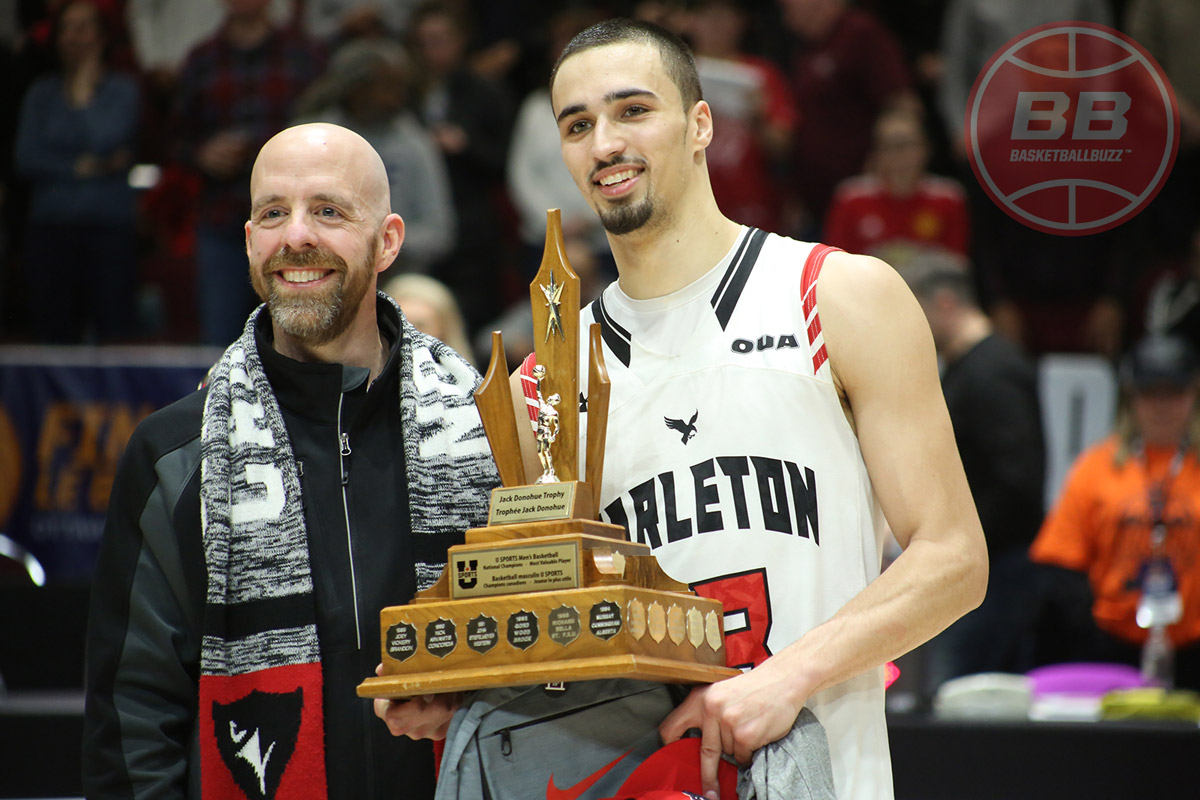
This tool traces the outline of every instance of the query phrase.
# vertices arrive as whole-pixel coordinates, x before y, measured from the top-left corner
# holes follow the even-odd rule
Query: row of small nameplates
[[[648,608],[637,598],[628,601],[628,633],[637,641],[647,634],[657,643],[668,637],[677,645],[687,640],[696,649],[706,642],[717,653],[721,647],[721,620],[715,610],[705,614],[693,607],[685,611],[676,604],[667,609],[655,601]],[[549,640],[565,647],[581,635],[581,617],[576,607],[564,605],[549,612],[545,621]],[[507,615],[506,640],[513,647],[524,651],[537,642],[541,634],[539,617],[536,612],[520,610]],[[427,623],[424,634],[424,650],[439,658],[445,658],[457,648],[459,642],[458,627],[454,621],[440,618]],[[587,629],[592,636],[606,641],[620,633],[623,623],[620,605],[611,601],[600,601],[590,608]],[[492,650],[499,643],[499,624],[495,618],[482,614],[466,623],[466,641],[468,648],[482,655]],[[416,654],[420,645],[415,625],[401,621],[387,629],[386,648],[389,656],[402,662]]]

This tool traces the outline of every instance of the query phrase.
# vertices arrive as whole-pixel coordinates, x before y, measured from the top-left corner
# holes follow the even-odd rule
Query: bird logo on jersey
[[[685,445],[697,434],[696,421],[698,417],[698,409],[692,416],[690,420],[685,424],[682,419],[676,419],[665,417],[663,418],[667,428],[680,432],[682,435],[681,442]]]

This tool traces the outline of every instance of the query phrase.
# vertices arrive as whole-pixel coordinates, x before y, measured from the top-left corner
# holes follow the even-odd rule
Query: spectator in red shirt
[[[766,230],[781,231],[780,190],[774,175],[776,165],[785,159],[796,123],[795,105],[782,70],[772,62],[742,51],[742,41],[747,25],[746,12],[733,0],[700,0],[688,16],[684,32],[691,41],[705,98],[709,102],[714,118],[714,138],[706,153],[710,178],[718,205],[727,216]]]
[[[893,110],[882,114],[875,124],[872,150],[869,155],[867,172],[839,183],[826,219],[822,241],[852,252],[879,256],[902,272],[916,254],[929,249],[940,250],[966,257],[969,225],[965,191],[955,180],[928,174],[929,145],[921,119],[907,110]]]
[[[847,7],[847,0],[779,0],[785,26],[795,35],[789,73],[800,116],[793,142],[792,167],[794,190],[813,224],[819,229],[837,183],[860,172],[871,145],[872,125],[882,110],[899,106],[918,107],[904,53],[896,39],[874,16],[860,9]]]

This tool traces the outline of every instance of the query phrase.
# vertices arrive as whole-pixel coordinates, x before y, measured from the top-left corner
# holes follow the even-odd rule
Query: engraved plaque
[[[467,644],[470,649],[481,654],[486,654],[498,643],[498,625],[496,619],[486,615],[481,614],[468,622],[467,629]]]
[[[535,591],[578,588],[579,584],[579,548],[574,542],[536,543],[474,550],[466,554],[455,554],[450,563],[451,570],[450,583],[452,597],[456,599]]]
[[[414,655],[418,648],[417,632],[413,625],[406,623],[399,623],[390,627],[387,632],[386,649],[389,656],[399,661],[404,661]]]
[[[622,624],[620,606],[614,602],[606,600],[593,605],[590,611],[589,624],[589,630],[595,636],[603,640],[608,640],[620,632]]]
[[[495,489],[492,494],[488,521],[488,525],[501,525],[571,518],[574,499],[575,484],[563,482],[550,485],[531,485]]]
[[[693,607],[688,610],[687,615],[687,638],[693,647],[697,648],[704,642],[704,620],[703,615],[698,609]]]
[[[722,622],[715,611],[709,611],[706,616],[705,621],[705,630],[706,640],[710,648],[719,653],[721,646],[721,642]]]
[[[646,613],[644,604],[635,597],[628,603],[628,626],[630,634],[635,640],[640,640],[644,635],[646,631]]]
[[[455,650],[457,643],[457,630],[455,625],[452,621],[440,618],[431,622],[426,626],[425,635],[425,649],[439,658],[444,658]]]
[[[672,642],[678,645],[683,642],[685,635],[685,615],[683,609],[677,605],[673,605],[668,609],[667,616],[667,633]]]
[[[539,635],[538,620],[536,613],[524,610],[509,615],[507,623],[507,637],[510,644],[518,649],[525,650],[532,646],[537,640]]]
[[[666,635],[666,611],[660,603],[655,602],[650,605],[647,611],[647,628],[652,639],[657,642],[662,642]]]
[[[547,621],[548,637],[557,644],[564,646],[578,638],[581,629],[579,613],[575,608],[564,605],[550,612]]]

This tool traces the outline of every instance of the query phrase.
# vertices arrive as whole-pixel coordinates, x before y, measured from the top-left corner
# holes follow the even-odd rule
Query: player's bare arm
[[[870,257],[836,253],[828,257],[818,285],[818,303],[835,383],[848,407],[873,487],[889,524],[904,552],[889,569],[831,619],[794,644],[801,650],[824,653],[813,691],[831,685],[897,657],[926,641],[983,600],[988,572],[985,540],[961,464],[939,380],[933,343],[923,312],[900,276],[889,265]]]
[[[956,448],[939,381],[931,334],[921,309],[902,280],[889,265],[869,257],[834,252],[827,258],[817,288],[824,336],[835,381],[855,430],[879,502],[904,552],[889,569],[827,621],[747,673],[696,691],[660,726],[665,741],[672,741],[694,726],[703,730],[702,767],[706,790],[716,788],[716,765],[722,751],[747,764],[754,750],[785,735],[811,695],[895,658],[935,635],[982,601],[987,579],[987,557],[983,535]]]

